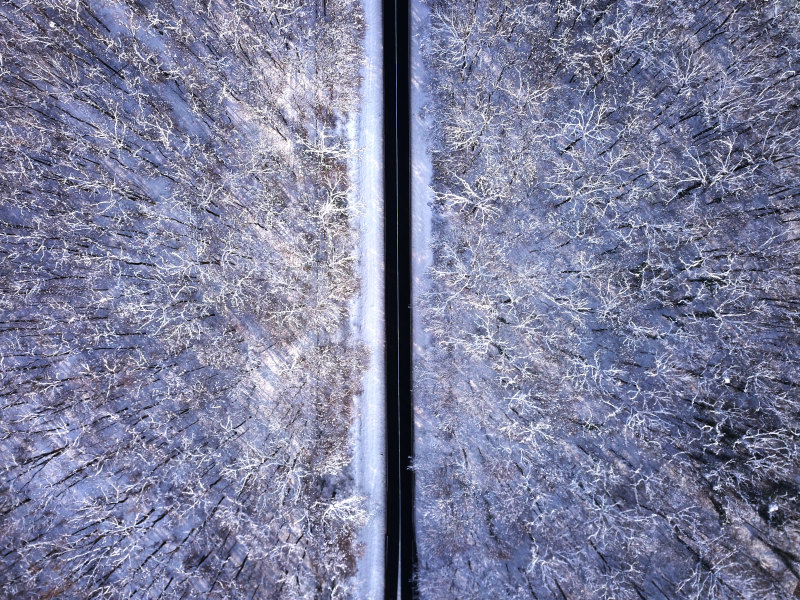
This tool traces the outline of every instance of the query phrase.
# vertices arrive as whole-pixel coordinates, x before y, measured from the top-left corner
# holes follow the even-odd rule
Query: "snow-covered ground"
[[[428,17],[428,8],[422,1],[416,0],[411,3],[411,83],[412,137],[411,143],[412,161],[412,264],[413,342],[415,359],[421,355],[429,343],[429,336],[425,331],[419,318],[419,296],[427,290],[427,272],[432,263],[432,255],[430,245],[431,237],[432,215],[431,203],[433,198],[431,188],[432,168],[427,141],[427,135],[430,130],[428,120],[421,111],[427,101],[427,75],[422,61],[421,44],[426,32]]]
[[[353,220],[359,234],[358,266],[361,280],[361,291],[351,310],[351,330],[369,348],[370,362],[363,381],[363,393],[356,399],[358,416],[352,432],[354,451],[353,471],[357,491],[366,498],[369,520],[359,536],[365,547],[365,553],[358,563],[355,584],[355,599],[376,600],[384,596],[384,559],[386,474],[385,469],[386,424],[385,411],[384,266],[383,231],[383,109],[381,4],[376,0],[364,0],[366,23],[366,62],[363,72],[361,109],[350,121],[350,143],[356,157],[350,166],[352,180],[355,184]]]
[[[430,344],[430,335],[426,332],[421,318],[423,305],[421,296],[429,290],[428,271],[433,261],[431,246],[433,211],[432,207],[433,193],[431,188],[432,168],[428,137],[431,125],[423,109],[428,102],[428,75],[423,64],[421,44],[427,39],[429,13],[427,5],[420,0],[414,0],[411,4],[410,26],[411,30],[411,128],[412,216],[412,297],[413,351],[415,402],[415,450],[418,454],[431,450],[427,433],[434,430],[429,424],[430,418],[422,409],[421,403],[415,401],[421,387],[418,373],[422,373],[421,365]],[[419,505],[415,502],[415,527],[419,532],[420,514]],[[423,552],[418,554],[418,560],[424,561],[426,556]]]

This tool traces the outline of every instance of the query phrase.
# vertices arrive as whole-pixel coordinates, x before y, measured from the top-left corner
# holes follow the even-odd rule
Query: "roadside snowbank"
[[[360,109],[350,122],[349,135],[353,159],[350,169],[355,192],[352,198],[354,225],[359,233],[358,266],[361,282],[361,291],[351,310],[351,330],[370,350],[370,363],[363,380],[363,391],[357,399],[357,417],[352,434],[354,449],[353,472],[357,492],[366,498],[369,520],[359,536],[365,547],[365,554],[358,562],[354,597],[365,600],[383,599],[384,573],[385,504],[386,476],[385,467],[386,425],[385,404],[384,273],[383,220],[383,117],[381,4],[376,0],[364,0],[366,34],[365,38],[366,64],[363,70],[362,97]]]

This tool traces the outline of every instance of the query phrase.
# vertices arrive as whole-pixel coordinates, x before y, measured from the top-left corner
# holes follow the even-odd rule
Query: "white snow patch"
[[[354,584],[355,598],[367,600],[378,600],[384,597],[384,550],[386,525],[385,504],[386,482],[385,462],[386,440],[385,387],[384,293],[383,196],[383,106],[381,4],[376,0],[364,0],[366,27],[365,45],[366,63],[362,71],[363,78],[359,111],[350,118],[348,133],[353,158],[349,167],[354,191],[350,199],[353,206],[352,221],[358,233],[358,266],[361,282],[361,291],[351,306],[350,329],[369,348],[370,362],[363,379],[363,392],[355,399],[357,416],[351,433],[354,452],[353,470],[356,492],[366,498],[369,520],[360,533],[360,542],[365,546],[365,554],[359,559]]]
[[[420,296],[428,290],[428,271],[432,264],[431,240],[433,195],[431,187],[432,168],[427,136],[431,128],[428,117],[424,114],[423,110],[427,101],[428,75],[423,64],[421,42],[426,38],[429,10],[423,1],[416,0],[411,3],[411,97],[412,137],[411,141],[412,201],[412,307],[414,359],[420,358],[430,343],[429,334],[425,331],[420,318],[421,311]]]
[[[431,186],[433,173],[428,137],[432,127],[429,116],[425,114],[424,108],[428,101],[429,77],[422,60],[422,42],[428,38],[429,9],[423,0],[412,0],[410,24],[411,32],[411,150],[412,242],[412,334],[414,373],[414,390],[419,389],[418,374],[422,371],[416,366],[423,361],[431,344],[431,336],[425,329],[421,317],[424,302],[421,297],[430,290],[429,270],[434,262],[431,247],[434,196]],[[414,413],[415,444],[419,452],[429,448],[427,432],[432,430],[429,419],[421,407],[421,403],[415,402]],[[415,524],[421,521],[419,507],[415,501]]]

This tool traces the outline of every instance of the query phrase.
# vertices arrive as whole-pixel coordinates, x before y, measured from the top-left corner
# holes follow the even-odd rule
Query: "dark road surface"
[[[407,1],[396,0],[383,2],[385,136],[385,163],[386,349],[387,446],[387,536],[385,568],[386,578],[385,599],[416,597],[412,578],[416,561],[416,547],[414,531],[414,475],[410,468],[414,450],[413,406],[411,392],[411,259],[410,136],[409,9]]]

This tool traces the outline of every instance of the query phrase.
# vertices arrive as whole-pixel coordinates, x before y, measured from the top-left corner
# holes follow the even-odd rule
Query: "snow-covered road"
[[[383,201],[383,123],[382,40],[381,3],[377,0],[364,0],[366,27],[365,45],[366,63],[364,67],[360,110],[350,119],[349,132],[351,149],[355,157],[350,166],[352,180],[355,184],[353,198],[353,222],[359,234],[358,265],[362,289],[351,310],[351,330],[370,350],[370,363],[363,380],[363,392],[357,399],[357,417],[352,433],[354,453],[353,468],[356,490],[366,498],[369,520],[359,536],[365,547],[365,554],[358,562],[353,596],[360,600],[378,600],[384,596],[384,559],[386,475],[385,462],[386,439],[385,384]]]

